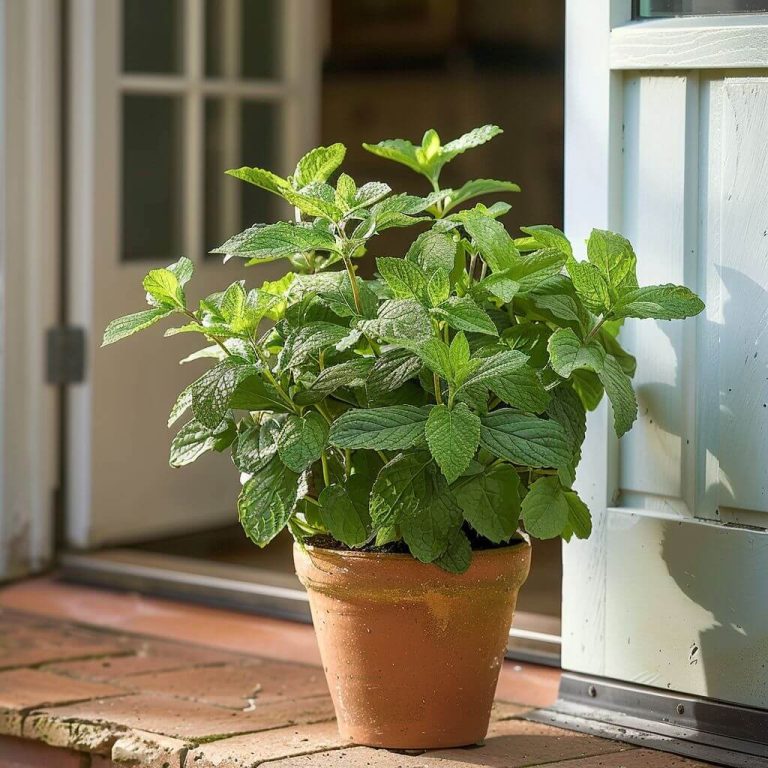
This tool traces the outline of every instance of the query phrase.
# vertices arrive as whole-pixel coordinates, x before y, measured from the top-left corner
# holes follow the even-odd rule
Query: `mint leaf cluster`
[[[520,191],[511,181],[473,179],[457,189],[440,187],[441,169],[455,157],[496,137],[502,130],[488,124],[443,145],[436,131],[428,131],[419,145],[397,139],[364,146],[370,152],[408,167],[428,180],[431,190],[424,197],[395,192],[382,182],[359,183],[339,170],[346,152],[342,144],[316,148],[300,160],[292,176],[285,179],[265,169],[243,167],[228,173],[285,199],[295,210],[295,220],[255,225],[229,239],[214,252],[255,264],[282,259],[288,270],[282,278],[250,287],[239,281],[194,303],[186,296],[194,265],[185,257],[166,268],[150,270],[143,283],[149,308],[110,323],[103,344],[113,343],[168,317],[181,321],[165,334],[196,333],[204,341],[201,349],[182,361],[207,360],[207,370],[180,393],[168,425],[187,419],[171,443],[171,466],[185,466],[207,452],[229,450],[242,481],[237,513],[248,537],[263,547],[287,526],[301,543],[321,533],[353,549],[402,542],[416,559],[459,573],[469,567],[473,542],[506,543],[523,527],[533,537],[587,537],[591,531],[590,511],[572,488],[585,434],[586,411],[596,407],[605,392],[612,405],[617,435],[625,434],[636,418],[637,406],[631,382],[636,362],[616,338],[625,317],[672,320],[698,314],[704,305],[692,291],[678,285],[638,286],[634,249],[620,234],[594,229],[580,261],[562,231],[547,225],[526,227],[514,238],[500,220],[509,209],[507,202],[480,203],[476,197]],[[413,227],[413,241],[404,256],[378,255],[374,280],[361,279],[356,264],[373,248],[377,234],[393,227]]]

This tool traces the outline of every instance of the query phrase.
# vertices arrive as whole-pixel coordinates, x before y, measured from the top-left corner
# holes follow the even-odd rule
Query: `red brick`
[[[344,746],[334,722],[329,722],[298,727],[283,728],[228,738],[202,745],[188,752],[185,764],[188,768],[253,768],[267,761],[328,750]]]
[[[36,742],[8,736],[0,736],[0,767],[5,768],[76,768],[83,768],[86,758],[81,753],[52,747]]]
[[[116,740],[129,730],[135,729],[193,741],[203,741],[300,723],[322,722],[333,718],[333,710],[329,696],[293,701],[282,701],[256,707],[248,712],[233,711],[181,699],[148,695],[129,695],[34,711],[24,720],[23,735],[28,738],[37,738],[48,743],[107,754]]]
[[[63,704],[101,697],[124,694],[124,690],[111,686],[75,680],[48,672],[32,669],[16,669],[0,672],[0,733],[20,736],[23,714],[30,709],[59,704]]]
[[[557,764],[557,768],[715,768],[712,764],[693,760],[650,749],[636,749],[629,752],[567,761]]]
[[[502,666],[496,691],[496,698],[505,701],[536,707],[549,707],[557,700],[561,671],[554,668],[519,662],[505,661]]]
[[[246,660],[247,657],[205,647],[179,643],[138,639],[133,639],[134,648],[129,655],[107,657],[82,661],[63,662],[46,665],[46,669],[74,677],[98,681],[120,681],[129,676],[170,671],[180,669],[187,669],[191,666],[236,663]]]
[[[304,698],[329,694],[323,671],[318,668],[271,661],[259,662],[255,660],[246,664],[192,668],[159,674],[137,675],[123,679],[122,684],[138,691],[151,692],[199,701],[233,709],[248,710],[254,706],[280,700]]]
[[[189,745],[186,741],[166,736],[136,730],[132,730],[119,738],[112,746],[111,755],[115,765],[128,768],[132,766],[144,768],[183,768]]]

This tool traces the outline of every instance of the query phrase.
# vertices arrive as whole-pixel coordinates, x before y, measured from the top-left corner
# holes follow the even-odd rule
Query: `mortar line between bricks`
[[[527,764],[523,766],[519,766],[519,768],[544,768],[545,766],[560,765],[566,765],[570,762],[577,760],[583,760],[595,757],[601,758],[619,754],[624,754],[639,749],[633,745],[629,745],[618,743],[615,745],[618,747],[624,746],[626,748],[621,748],[608,752],[601,752],[593,754],[589,754],[558,760],[533,763]]]
[[[48,703],[43,703],[12,710],[22,715],[22,725],[27,716],[48,709],[74,704],[106,699],[112,699],[124,697],[131,695],[131,691],[124,689],[118,693],[110,694],[101,694],[97,696],[93,696],[77,697],[70,699]]]

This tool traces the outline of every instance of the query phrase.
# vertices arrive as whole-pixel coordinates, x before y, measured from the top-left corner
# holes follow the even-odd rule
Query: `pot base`
[[[464,574],[452,574],[404,555],[294,547],[297,574],[308,591],[316,633],[341,735],[357,744],[394,749],[423,749],[465,746],[481,742],[486,735],[495,688],[504,654],[518,590],[527,576],[530,564],[530,544],[521,542],[508,547],[475,552],[470,568]]]

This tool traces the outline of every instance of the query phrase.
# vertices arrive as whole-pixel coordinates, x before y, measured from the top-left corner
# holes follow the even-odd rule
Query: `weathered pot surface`
[[[423,564],[408,555],[293,547],[297,574],[308,591],[317,638],[342,737],[359,744],[397,749],[443,748],[477,743],[486,736],[494,693],[519,590],[530,570],[531,545],[525,541],[505,547],[474,552],[470,568],[463,574],[451,574],[434,565]]]

